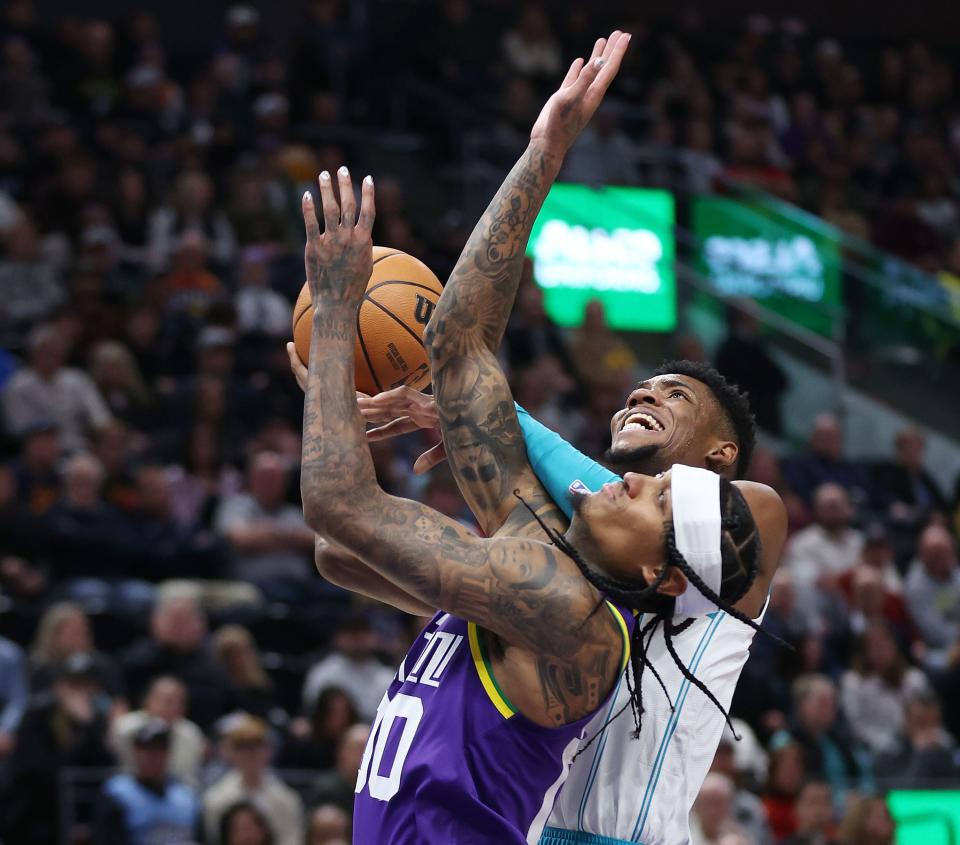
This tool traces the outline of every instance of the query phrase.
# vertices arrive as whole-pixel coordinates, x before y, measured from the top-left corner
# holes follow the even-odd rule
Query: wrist
[[[529,149],[540,156],[547,171],[547,175],[556,176],[559,172],[570,146],[547,140],[543,137],[531,138]]]

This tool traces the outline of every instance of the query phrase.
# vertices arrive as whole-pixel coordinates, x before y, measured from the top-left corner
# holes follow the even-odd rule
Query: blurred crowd
[[[527,131],[544,92],[605,20],[582,9],[447,0],[414,40],[384,3],[307,2],[294,44],[276,50],[253,6],[232,6],[209,53],[185,56],[146,12],[115,23],[67,15],[42,27],[29,0],[10,0],[0,13],[0,756],[0,840],[7,842],[95,841],[103,844],[200,841],[228,845],[348,842],[355,773],[382,692],[422,621],[346,594],[315,574],[315,539],[302,523],[297,476],[301,398],[286,361],[291,304],[303,280],[299,197],[320,169],[371,163],[356,129],[396,128],[397,115],[374,106],[409,73],[484,113],[483,126],[511,144]],[[891,844],[893,825],[880,796],[893,787],[956,783],[960,775],[960,569],[956,559],[957,497],[925,471],[923,433],[907,427],[875,462],[847,460],[841,421],[823,413],[798,451],[758,450],[750,476],[776,487],[788,504],[793,534],[764,625],[793,649],[759,636],[733,706],[742,742],[726,738],[694,812],[695,842]],[[692,17],[671,29],[651,29],[621,17],[636,39],[614,98],[568,159],[568,176],[589,181],[634,181],[636,144],[681,148],[707,189],[720,174],[753,180],[901,253],[960,275],[956,202],[957,112],[951,70],[922,44],[864,53],[757,19],[734,39],[714,40]],[[644,369],[595,302],[572,334],[551,324],[528,268],[502,353],[519,403],[592,456],[609,446],[609,419]],[[433,222],[411,209],[423,200],[405,178],[379,177],[376,241],[420,255],[442,276],[451,268],[470,224],[451,214]],[[708,352],[693,337],[678,340],[677,354],[713,361],[751,391],[762,427],[776,435],[785,380],[767,355],[757,326],[741,318],[722,347]],[[418,498],[470,526],[471,517],[445,467],[418,478],[410,466],[433,432],[373,446],[379,479],[390,492]],[[407,120],[433,156],[451,150],[450,128],[412,96]],[[399,43],[417,47],[387,77]],[[385,60],[353,73],[373,53]]]

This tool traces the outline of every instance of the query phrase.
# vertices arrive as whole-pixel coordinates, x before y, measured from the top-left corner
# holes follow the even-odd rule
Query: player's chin
[[[664,445],[668,439],[667,432],[654,431],[638,428],[619,431],[612,440],[610,453],[616,457],[627,457],[636,453],[651,453]]]

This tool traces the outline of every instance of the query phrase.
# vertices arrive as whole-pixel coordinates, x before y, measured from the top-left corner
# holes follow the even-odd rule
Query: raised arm
[[[576,59],[558,91],[550,98],[532,129],[530,144],[502,185],[472,233],[448,281],[423,338],[430,354],[434,389],[446,451],[460,489],[484,530],[492,535],[518,505],[512,491],[519,489],[541,509],[551,511],[548,498],[531,472],[510,391],[496,355],[517,292],[525,250],[534,221],[572,143],[594,113],[618,69],[630,36],[616,31],[607,39],[599,39],[589,60]]]
[[[319,180],[326,231],[321,236],[310,194],[302,199],[307,234],[306,267],[315,310],[304,410],[301,485],[305,519],[315,532],[354,555],[426,605],[448,611],[495,632],[505,641],[540,657],[584,668],[601,664],[604,680],[619,655],[618,634],[607,615],[593,613],[600,598],[570,560],[545,543],[513,538],[482,540],[456,522],[419,503],[387,495],[378,485],[354,391],[354,349],[357,311],[372,266],[370,233],[373,217],[373,186],[368,177],[363,186],[363,202],[358,224],[349,174],[343,168],[339,174],[342,214],[334,198],[328,173]]]

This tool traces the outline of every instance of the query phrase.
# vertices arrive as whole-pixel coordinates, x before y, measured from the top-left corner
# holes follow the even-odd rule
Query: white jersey
[[[635,727],[625,675],[621,675],[617,692],[608,707],[596,716],[586,731],[584,743],[588,742],[622,706],[628,707],[573,763],[546,827],[581,832],[644,845],[686,845],[690,840],[689,813],[714,758],[725,723],[723,715],[709,699],[680,672],[665,645],[662,625],[658,625],[647,654],[659,673],[674,704],[673,711],[649,666],[642,675],[643,711],[640,737],[633,739]],[[690,627],[673,637],[675,651],[688,668],[728,709],[754,635],[753,629],[722,611],[697,618]],[[577,841],[576,837],[563,837],[563,841]]]

